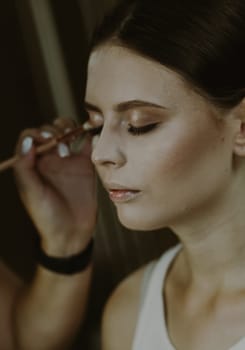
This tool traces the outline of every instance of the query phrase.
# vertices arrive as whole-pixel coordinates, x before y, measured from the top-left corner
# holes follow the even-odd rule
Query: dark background
[[[81,110],[81,105],[86,75],[86,65],[88,53],[88,41],[95,23],[100,20],[103,14],[116,1],[54,0],[49,1],[43,0],[2,0],[1,4],[0,19],[0,42],[1,46],[0,63],[0,86],[1,116],[0,139],[0,161],[9,157],[13,154],[16,141],[21,130],[51,121],[62,113],[78,120],[84,120]],[[99,188],[100,211],[96,231],[95,268],[87,321],[85,327],[79,334],[73,348],[77,349],[81,348],[89,350],[99,349],[99,332],[101,311],[106,298],[114,286],[128,273],[142,264],[159,255],[171,245],[176,242],[176,238],[168,231],[145,233],[128,231],[119,224],[112,206],[101,187]],[[1,217],[0,254],[3,261],[28,283],[32,279],[35,269],[35,244],[37,233],[29,218],[23,208],[18,197],[12,172],[9,170],[0,174]],[[52,80],[48,67],[51,61],[45,61],[43,50],[36,26],[36,19],[33,13],[33,4],[41,6],[37,11],[37,18],[43,18],[43,11],[41,4],[45,4],[54,27],[59,47],[59,59],[62,63],[68,80],[64,87],[68,86],[71,96],[72,108],[60,106],[58,91],[52,87]],[[51,43],[48,53],[51,58],[55,56],[53,52]],[[46,37],[46,44],[51,35]]]

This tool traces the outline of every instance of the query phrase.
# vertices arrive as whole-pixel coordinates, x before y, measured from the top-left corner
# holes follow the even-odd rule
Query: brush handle
[[[89,130],[87,130],[82,126],[79,127],[57,138],[53,139],[46,143],[41,145],[36,148],[36,153],[39,154],[45,153],[53,148],[60,142],[66,142],[74,140],[76,137],[80,135]],[[16,162],[20,160],[22,156],[20,155],[15,155],[15,156],[0,163],[0,172],[2,172],[7,169],[13,166]]]
[[[16,155],[16,156],[13,157],[7,160],[0,163],[0,172],[1,172],[11,167],[18,161],[20,157]]]
[[[16,155],[11,158],[7,160],[0,163],[0,172],[1,172],[11,167],[18,161],[21,159],[21,155]],[[38,154],[42,154],[56,146],[58,142],[56,141],[58,140],[54,139],[53,140],[38,147],[37,146],[36,153]]]

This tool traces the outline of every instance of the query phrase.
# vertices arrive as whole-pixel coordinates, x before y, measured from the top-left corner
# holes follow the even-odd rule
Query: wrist
[[[41,239],[40,243],[40,247],[43,252],[47,255],[53,256],[56,257],[69,257],[69,256],[78,254],[85,249],[93,236],[94,235],[90,232],[91,233],[79,233],[75,239],[75,234],[71,235],[68,235],[68,238],[64,238],[60,235],[58,238],[57,236],[51,240],[45,239]]]
[[[70,275],[84,271],[90,264],[92,259],[94,242],[92,237],[84,249],[78,253],[70,255],[62,256],[54,256],[46,254],[42,249],[40,245],[38,245],[37,250],[37,260],[39,264],[46,269],[55,273],[66,275]]]

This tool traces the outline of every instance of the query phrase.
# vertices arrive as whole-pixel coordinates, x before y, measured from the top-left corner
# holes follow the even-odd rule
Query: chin
[[[122,225],[126,228],[130,230],[139,231],[149,231],[152,229],[150,228],[149,228],[140,224],[140,223],[137,224],[127,223],[120,221]]]
[[[121,224],[126,228],[131,230],[140,231],[153,231],[162,229],[170,226],[170,223],[175,216],[176,212],[168,208],[162,208],[152,205],[148,203],[144,205],[136,203],[124,203],[116,205],[116,210],[117,216]]]
[[[146,220],[148,219],[144,216],[145,217],[135,217],[130,216],[130,217],[124,215],[124,216],[118,214],[118,218],[121,224],[126,228],[131,230],[140,231],[147,231],[158,230],[163,228],[167,226],[161,222],[155,222],[151,220]]]

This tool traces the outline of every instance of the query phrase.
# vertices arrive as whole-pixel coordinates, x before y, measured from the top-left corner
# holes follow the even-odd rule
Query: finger
[[[20,134],[16,144],[15,151],[18,154],[27,154],[30,150],[34,144],[41,142],[41,138],[38,130],[36,129],[24,129]]]
[[[46,140],[53,137],[57,137],[55,138],[62,136],[64,132],[61,131],[61,129],[54,125],[45,125],[40,128],[40,134],[46,142]],[[54,149],[48,152],[50,153],[55,151],[58,156],[62,158],[64,158],[70,156],[71,153],[70,146],[69,142],[65,143],[63,142],[59,142],[55,150]]]
[[[71,151],[69,146],[65,143],[59,143],[57,146],[57,151],[60,158],[65,158],[70,156],[71,155]]]
[[[34,167],[36,155],[35,146],[41,143],[42,142],[42,138],[38,129],[34,128],[30,129],[26,129],[21,132],[16,145],[16,153],[21,156],[19,160],[14,167],[17,172],[22,171],[21,169],[26,169],[26,171],[31,171]]]
[[[62,129],[61,131],[57,126],[50,124],[44,124],[46,125],[42,125],[39,129],[40,135],[45,139],[47,139],[53,137],[58,137],[63,135]]]
[[[58,137],[63,135],[64,131],[62,132],[60,128],[58,126],[52,125],[45,125],[40,128],[40,134],[45,140],[49,139],[53,137]],[[64,158],[70,156],[71,154],[70,146],[69,143],[59,142],[56,148],[56,150],[49,151],[50,153],[55,151],[57,155],[61,158]]]
[[[80,137],[72,136],[71,136],[69,140],[65,141],[65,145],[64,143],[58,146],[58,153],[60,157],[68,157],[66,156],[74,155],[80,153],[82,140]],[[63,134],[65,134],[73,130],[77,127],[77,123],[74,119],[68,118],[58,118],[54,120],[54,125],[62,130]]]
[[[53,125],[57,127],[62,133],[66,133],[70,131],[76,127],[77,125],[76,121],[74,119],[68,118],[63,118],[61,117],[54,120]]]
[[[92,149],[93,149],[92,144],[93,140],[91,136],[91,135],[87,134],[89,135],[86,135],[81,146],[81,151],[79,152],[85,156],[90,158],[91,157]]]
[[[39,175],[36,170],[36,155],[35,148],[32,143],[26,155],[21,156],[21,158],[14,164],[13,168],[16,182],[20,195],[22,199],[27,199],[30,193],[34,193],[38,191],[40,187],[42,181]],[[24,136],[23,143],[27,149],[27,143],[31,143],[27,140],[30,139],[34,140],[33,136]],[[23,145],[18,147],[20,147],[22,151],[21,152],[23,155]],[[34,134],[29,132],[28,135],[32,135]]]

